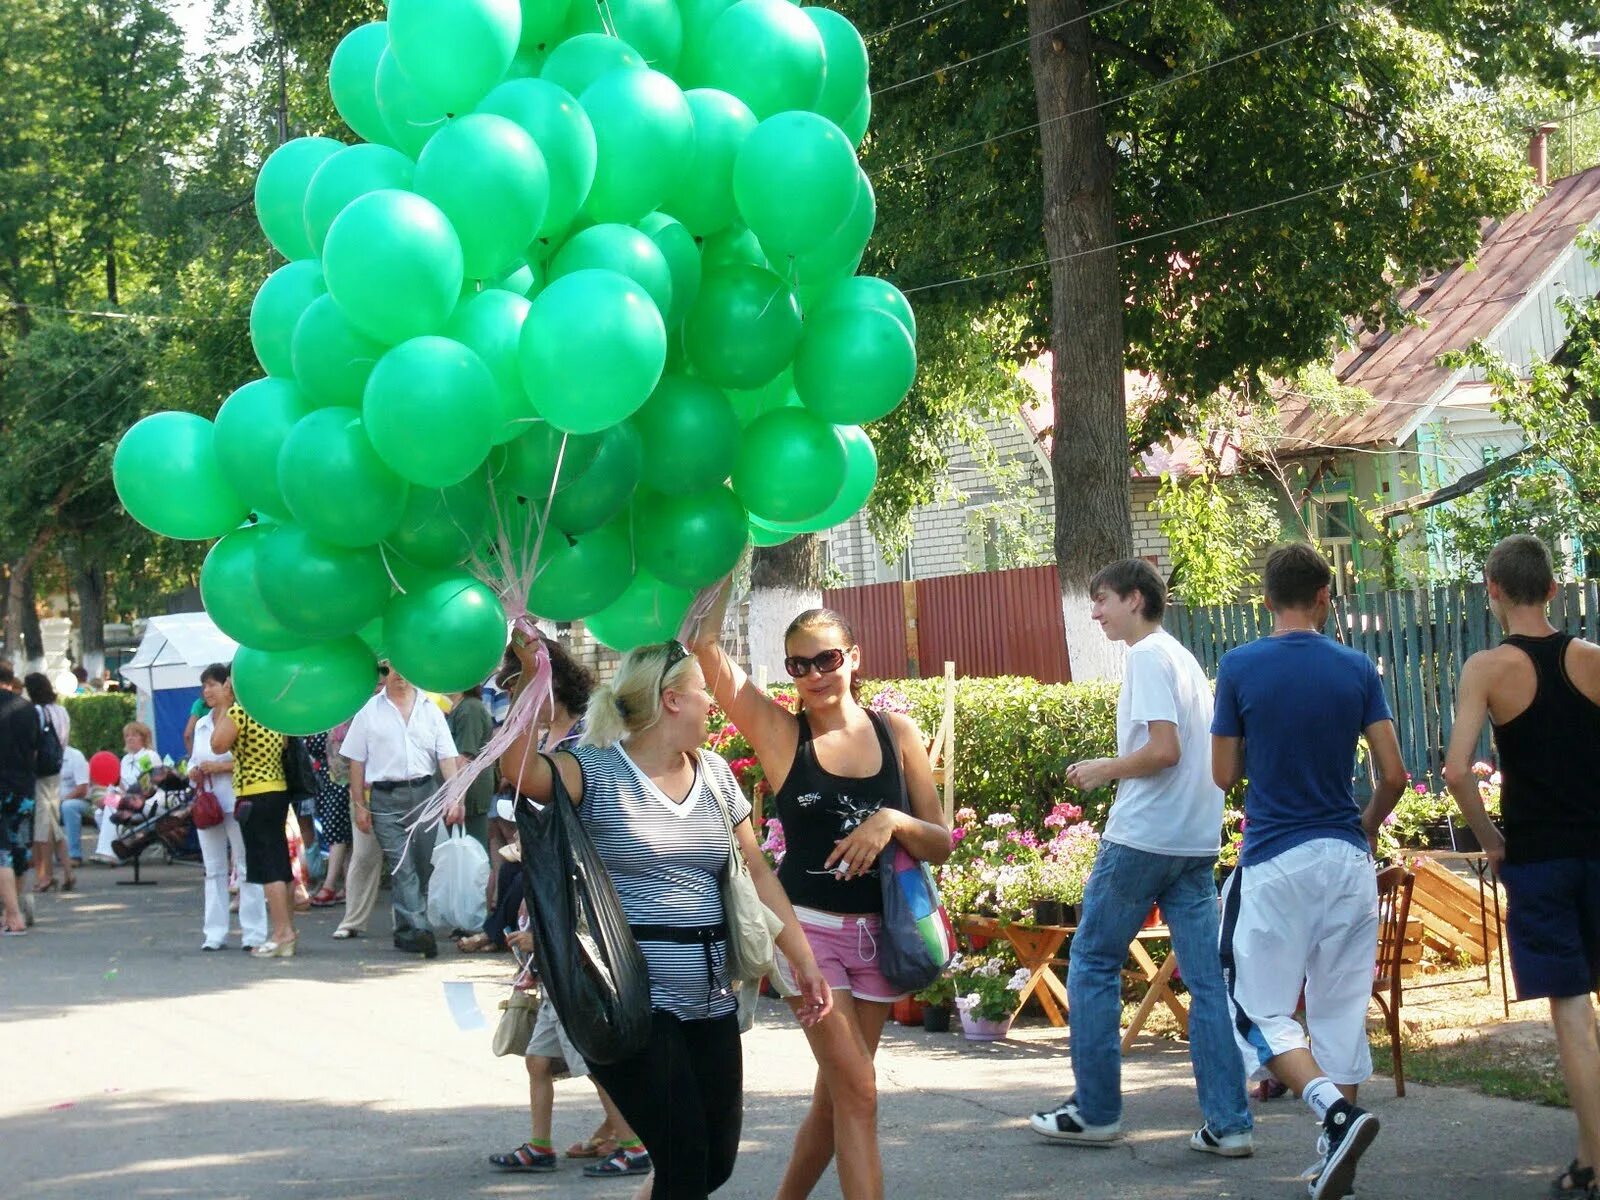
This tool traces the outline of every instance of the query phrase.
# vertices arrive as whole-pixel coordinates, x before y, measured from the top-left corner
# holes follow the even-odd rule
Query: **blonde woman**
[[[922,736],[909,717],[866,710],[857,697],[860,651],[846,619],[826,609],[807,610],[785,632],[785,670],[794,679],[801,710],[793,714],[752,682],[717,644],[727,592],[701,623],[694,647],[717,701],[750,742],[773,791],[788,846],[779,877],[835,998],[832,1015],[805,1030],[819,1068],[812,1105],[798,1132],[777,1200],[799,1200],[810,1195],[829,1163],[835,1159],[844,1200],[883,1200],[884,1186],[877,1131],[875,1053],[891,1004],[903,994],[882,975],[878,962],[882,901],[876,863],[892,839],[921,861],[941,863],[952,849]],[[790,966],[787,948],[779,948],[779,982]],[[899,808],[902,784],[911,812]]]
[[[735,997],[728,982],[726,921],[718,882],[730,855],[729,835],[718,805],[728,804],[737,842],[763,900],[785,923],[777,942],[792,964],[796,1012],[803,1026],[823,1020],[831,1006],[829,991],[787,899],[759,850],[746,802],[721,758],[700,752],[711,703],[700,664],[679,642],[639,647],[625,655],[612,685],[597,687],[588,704],[584,745],[548,758],[535,753],[531,734],[510,746],[499,765],[520,794],[542,804],[551,801],[557,771],[610,874],[649,968],[653,1032],[646,1050],[622,1063],[591,1065],[591,1072],[641,1139],[654,1164],[653,1200],[702,1200],[727,1182],[733,1170],[742,1126],[742,1059]],[[531,651],[519,646],[524,679],[534,678]]]

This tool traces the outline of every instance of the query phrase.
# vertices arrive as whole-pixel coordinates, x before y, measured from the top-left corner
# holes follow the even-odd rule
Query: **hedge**
[[[112,751],[120,756],[123,751],[122,727],[136,719],[136,697],[130,693],[104,693],[69,696],[61,699],[71,719],[69,741],[87,757],[101,750]]]

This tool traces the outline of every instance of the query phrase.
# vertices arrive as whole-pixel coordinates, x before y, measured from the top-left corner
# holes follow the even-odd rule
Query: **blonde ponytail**
[[[596,687],[590,697],[585,714],[584,745],[606,747],[649,729],[661,718],[661,693],[667,688],[678,686],[693,667],[695,660],[678,642],[667,642],[637,647],[626,654],[611,682]]]

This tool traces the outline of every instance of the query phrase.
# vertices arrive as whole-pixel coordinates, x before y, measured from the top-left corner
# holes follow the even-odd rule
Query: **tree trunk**
[[[37,614],[32,569],[32,556],[28,555],[9,564],[5,614],[5,647],[18,677],[42,664],[43,649]]]
[[[1087,582],[1101,565],[1132,554],[1130,470],[1123,381],[1123,297],[1117,261],[1113,153],[1107,142],[1090,45],[1092,35],[1083,0],[1028,0],[1032,66],[1041,131],[1045,241],[1051,261],[1054,425],[1051,463],[1055,495],[1055,546],[1070,662],[1074,680],[1118,675],[1121,648],[1108,642],[1090,618]]]
[[[105,660],[106,581],[103,567],[99,561],[79,547],[72,547],[67,553],[71,576],[71,584],[77,599],[79,614],[79,662],[90,678],[98,678],[103,670]]]
[[[783,679],[782,662],[785,653],[783,635],[788,626],[801,611],[822,606],[821,581],[824,564],[823,541],[816,535],[807,533],[775,547],[757,548],[753,557],[751,590],[748,603],[748,660],[753,673],[765,666],[769,680]]]

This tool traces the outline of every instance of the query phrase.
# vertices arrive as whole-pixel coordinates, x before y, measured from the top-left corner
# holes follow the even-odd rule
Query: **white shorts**
[[[581,1077],[590,1073],[587,1063],[571,1043],[556,1014],[555,1006],[544,1000],[539,1006],[529,1043],[525,1051],[525,1057],[551,1059],[558,1065],[555,1076]]]
[[[1339,839],[1324,838],[1303,843],[1267,861],[1237,870],[1225,885],[1219,946],[1235,1032],[1248,1076],[1264,1078],[1266,1062],[1277,1055],[1309,1045],[1324,1074],[1337,1084],[1356,1085],[1368,1079],[1372,1066],[1365,1025],[1376,967],[1378,912],[1375,868],[1369,853]],[[1306,1029],[1294,1018],[1304,988]]]

